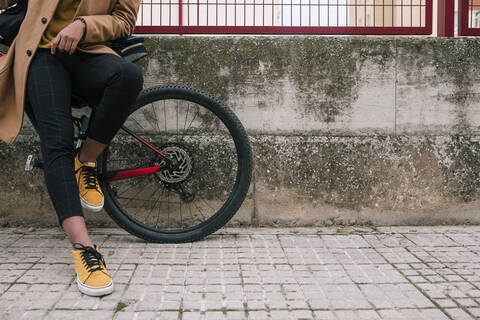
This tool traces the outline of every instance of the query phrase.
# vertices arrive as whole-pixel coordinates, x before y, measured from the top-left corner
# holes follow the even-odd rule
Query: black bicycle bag
[[[17,35],[19,31],[21,25],[24,19],[27,10],[28,2],[27,0],[20,0],[15,4],[9,7],[0,13],[0,43],[9,47]]]

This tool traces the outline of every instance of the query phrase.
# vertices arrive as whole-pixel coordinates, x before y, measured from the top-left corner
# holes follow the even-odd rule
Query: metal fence
[[[460,25],[459,30],[459,35],[480,35],[480,0],[461,0],[459,3],[459,9],[458,7],[459,15],[460,19],[459,20]]]
[[[218,34],[432,34],[432,0],[142,0],[137,22],[136,33],[191,34],[203,34],[207,33]]]

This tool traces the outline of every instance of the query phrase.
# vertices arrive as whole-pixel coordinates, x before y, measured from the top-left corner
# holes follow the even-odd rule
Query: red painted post
[[[183,1],[181,0],[179,0],[179,26],[182,27],[183,25]]]
[[[455,6],[455,0],[438,0],[437,21],[437,35],[441,37],[454,37],[454,28]]]

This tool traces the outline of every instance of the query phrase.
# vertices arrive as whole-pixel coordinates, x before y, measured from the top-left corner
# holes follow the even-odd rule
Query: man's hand
[[[52,42],[51,49],[51,53],[55,54],[56,49],[63,51],[68,51],[71,56],[77,47],[78,43],[82,37],[86,26],[83,22],[79,20],[75,20],[75,21],[60,31]]]

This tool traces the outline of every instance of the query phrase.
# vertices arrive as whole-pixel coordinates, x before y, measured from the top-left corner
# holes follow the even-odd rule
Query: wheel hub
[[[162,170],[158,171],[158,176],[160,180],[169,184],[176,184],[180,183],[184,181],[191,175],[193,168],[193,159],[187,149],[187,148],[179,144],[165,146],[161,151],[164,154],[168,157],[174,159],[178,162],[174,169]],[[166,165],[165,160],[164,159],[162,165]]]

